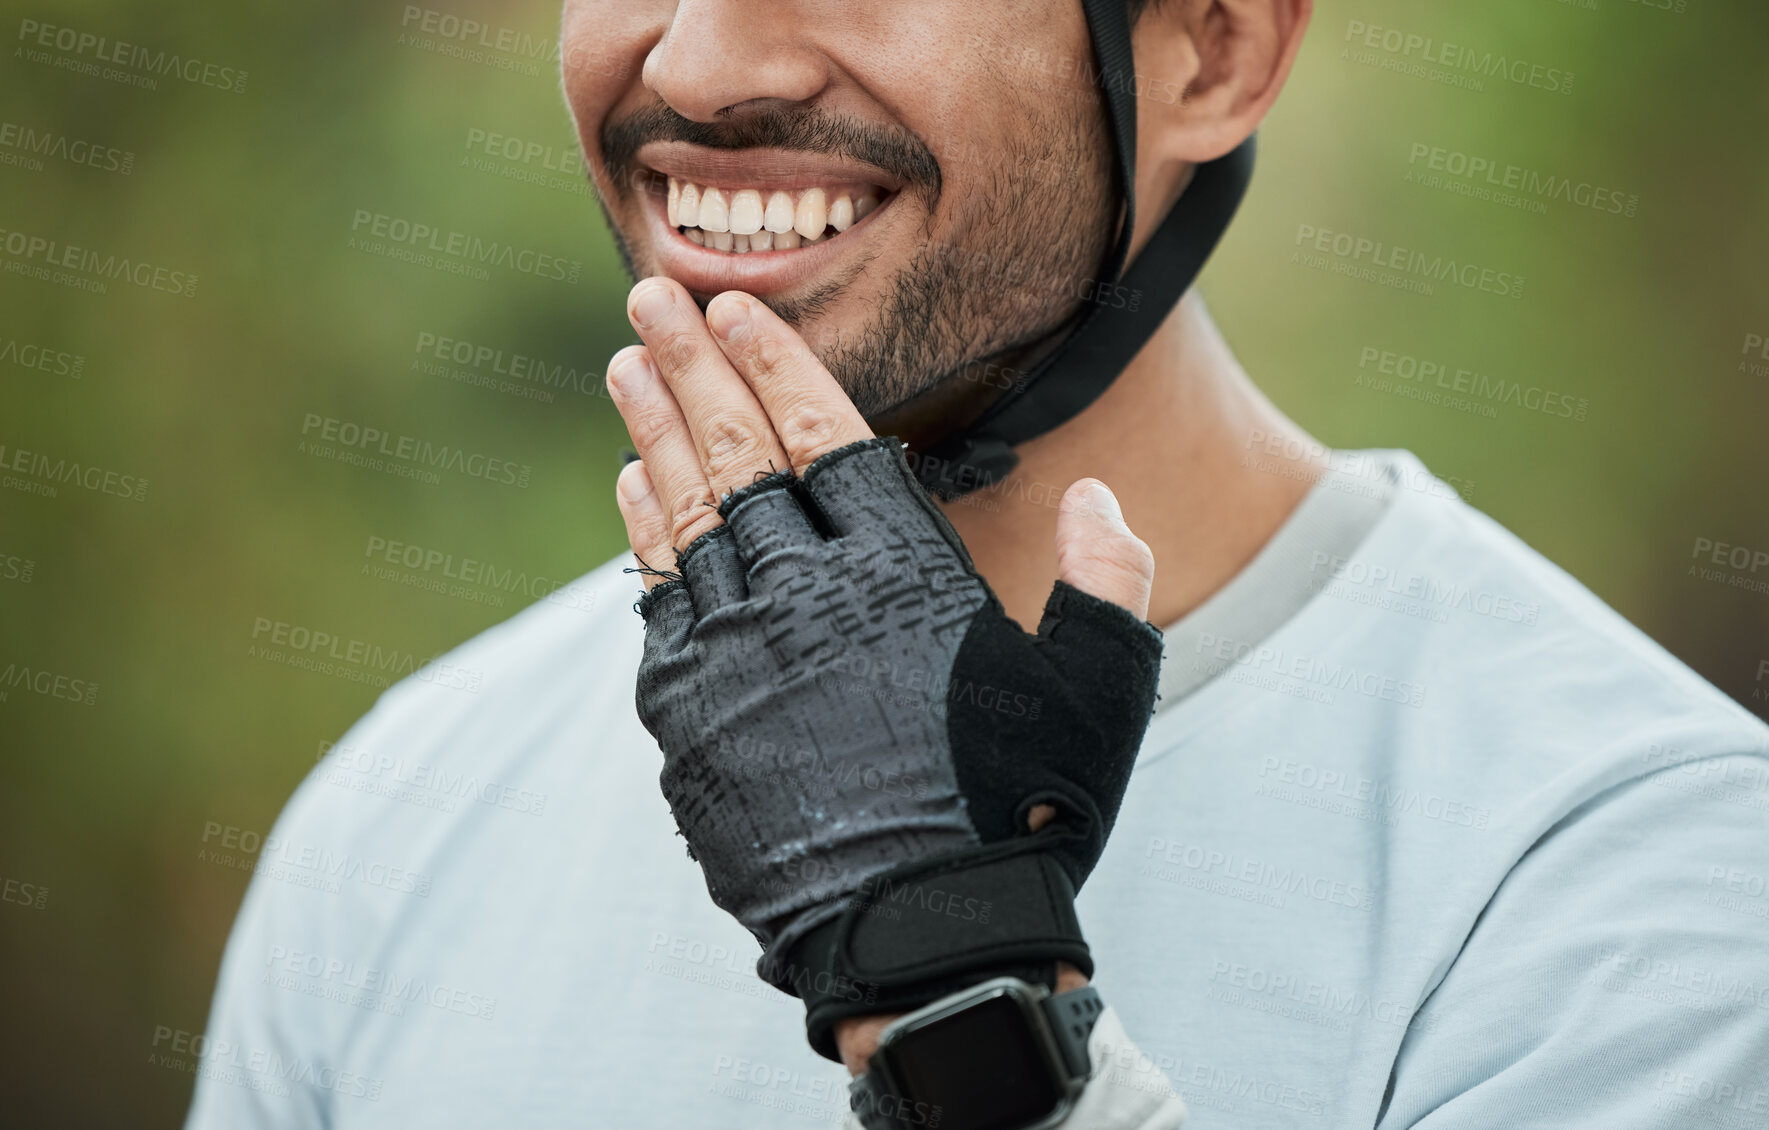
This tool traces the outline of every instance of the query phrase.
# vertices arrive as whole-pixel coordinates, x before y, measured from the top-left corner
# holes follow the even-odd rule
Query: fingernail
[[[643,462],[636,460],[624,467],[617,479],[617,489],[623,499],[629,503],[637,503],[648,497],[653,491],[652,483]]]
[[[650,378],[654,371],[648,358],[648,354],[644,350],[636,349],[627,353],[614,362],[610,370],[610,381],[619,388],[623,395],[630,394],[636,384]]]
[[[743,298],[721,297],[710,305],[708,313],[708,325],[719,338],[730,343],[739,340],[748,332],[751,321],[747,302]]]
[[[648,328],[668,315],[674,305],[671,293],[661,283],[645,287],[634,296],[632,310],[634,320],[641,328]]]
[[[1114,494],[1102,483],[1096,480],[1087,489],[1086,500],[1089,509],[1103,516],[1108,523],[1120,529],[1128,529]]]

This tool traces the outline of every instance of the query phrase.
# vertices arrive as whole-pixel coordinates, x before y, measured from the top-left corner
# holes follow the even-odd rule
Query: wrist
[[[885,1027],[902,1013],[848,1017],[837,1022],[834,1028],[834,1036],[844,1064],[851,1075],[856,1077],[864,1073],[877,1047],[879,1038]],[[1055,992],[1060,993],[1083,987],[1088,984],[1088,978],[1069,962],[1058,962]]]

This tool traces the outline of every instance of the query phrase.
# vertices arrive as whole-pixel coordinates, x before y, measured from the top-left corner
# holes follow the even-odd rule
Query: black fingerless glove
[[[647,632],[637,691],[638,713],[665,753],[662,788],[715,902],[749,928],[765,947],[757,973],[806,1001],[812,1047],[835,1059],[831,1027],[842,1016],[910,1009],[980,979],[1006,973],[1051,984],[1058,960],[1092,973],[1072,901],[1104,849],[1153,707],[1161,652],[1161,633],[1122,608],[1058,582],[1035,635],[1008,619],[952,528],[911,473],[898,440],[880,437],[849,445],[812,462],[801,479],[780,471],[726,497],[719,510],[727,521],[678,555],[682,578],[659,585],[640,600]],[[1027,813],[1039,803],[1055,806],[1056,818],[1039,833],[1027,832]]]

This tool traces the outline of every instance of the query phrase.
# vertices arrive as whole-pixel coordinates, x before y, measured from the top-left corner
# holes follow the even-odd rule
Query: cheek
[[[627,101],[637,106],[646,101],[640,79],[645,57],[667,26],[675,4],[656,0],[573,0],[565,6],[560,35],[560,63],[563,90],[587,158],[600,170],[599,131],[610,114]],[[610,179],[620,179],[620,170],[607,170]]]

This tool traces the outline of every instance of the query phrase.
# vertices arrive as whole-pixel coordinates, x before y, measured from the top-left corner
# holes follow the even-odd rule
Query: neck
[[[1035,627],[1056,576],[1055,534],[1058,503],[1069,484],[1088,475],[1104,481],[1117,495],[1129,527],[1153,549],[1157,567],[1148,620],[1165,627],[1196,608],[1246,566],[1300,503],[1327,465],[1324,449],[1284,415],[1254,386],[1224,342],[1196,292],[1191,291],[1108,391],[1076,419],[1018,448],[1022,462],[1005,481],[942,506],[1011,617],[1028,629]]]

